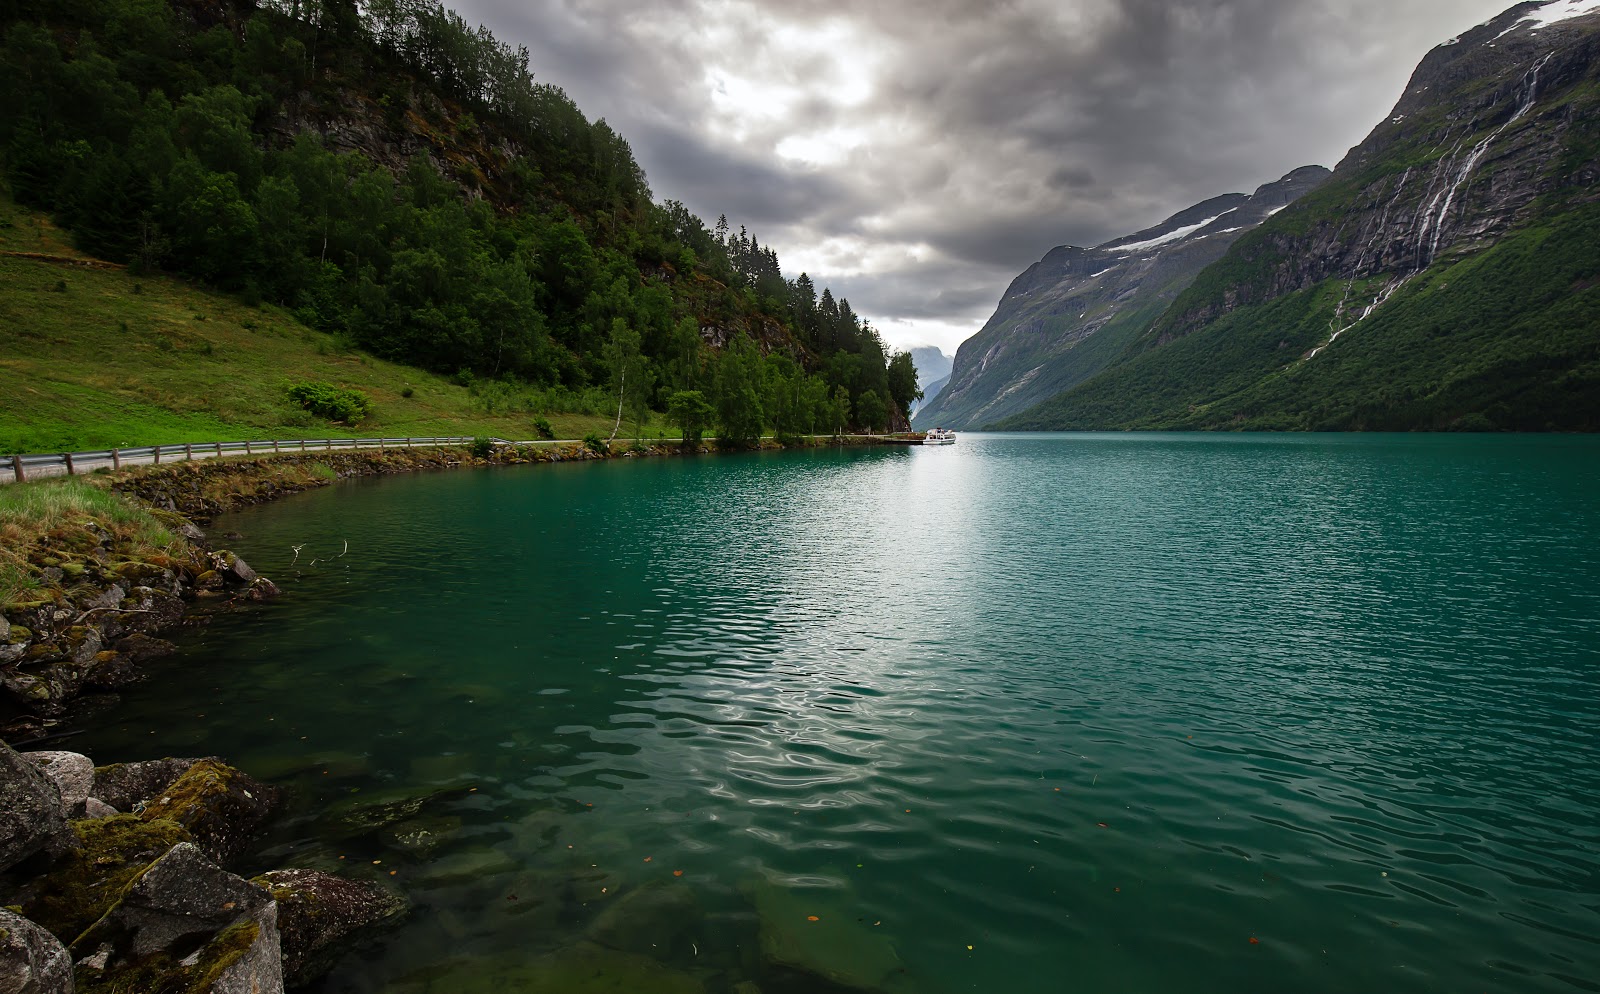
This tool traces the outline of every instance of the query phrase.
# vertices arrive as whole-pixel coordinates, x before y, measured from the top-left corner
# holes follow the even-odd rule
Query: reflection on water
[[[965,436],[956,447],[725,457],[456,473],[346,484],[217,523],[287,596],[186,635],[182,655],[129,695],[113,724],[74,743],[101,761],[210,752],[294,788],[295,805],[256,862],[324,868],[398,884],[418,906],[405,927],[325,980],[325,992],[561,990],[760,991],[1600,990],[1600,686],[1595,635],[1600,614],[1600,447],[1593,439],[1273,436]]]

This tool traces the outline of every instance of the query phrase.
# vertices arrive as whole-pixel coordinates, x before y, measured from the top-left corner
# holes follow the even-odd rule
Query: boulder
[[[139,816],[147,821],[161,819],[174,821],[188,831],[201,849],[213,859],[225,863],[239,856],[278,807],[280,792],[219,761],[207,759],[195,763],[155,797],[146,802]]]
[[[281,994],[283,987],[276,903],[268,891],[221,869],[193,843],[180,843],[151,865],[130,884],[118,902],[73,943],[80,981],[109,990],[180,990],[192,994]]]
[[[157,760],[104,766],[95,768],[91,795],[122,811],[129,811],[157,797],[202,758],[168,758]],[[211,760],[221,762],[215,757],[206,757]]]
[[[58,852],[67,847],[69,838],[60,793],[56,785],[39,767],[0,741],[0,872],[43,850]]]
[[[289,986],[302,986],[324,973],[346,952],[404,915],[408,907],[404,899],[375,884],[352,881],[316,870],[289,869],[267,872],[252,881],[266,888],[277,901],[284,979]]]
[[[94,773],[93,763],[88,757],[78,753],[51,751],[40,751],[21,754],[33,763],[53,781],[59,792],[64,815],[69,819],[74,819],[82,816],[85,804],[89,797]]]
[[[55,936],[29,920],[8,910],[0,908],[0,994],[73,994],[73,965],[67,950]]]
[[[229,550],[220,550],[210,555],[215,569],[229,580],[235,583],[248,585],[258,580],[258,574],[241,558]]]

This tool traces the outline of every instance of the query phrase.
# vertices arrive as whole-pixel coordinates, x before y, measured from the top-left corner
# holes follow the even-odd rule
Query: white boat
[[[935,428],[926,433],[922,442],[923,445],[947,445],[954,444],[956,440],[956,435],[954,431],[941,428]]]

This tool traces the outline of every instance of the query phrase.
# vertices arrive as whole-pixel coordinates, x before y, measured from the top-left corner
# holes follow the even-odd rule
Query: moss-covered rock
[[[196,762],[157,796],[145,804],[141,817],[147,820],[172,820],[183,826],[207,855],[223,863],[236,858],[258,833],[277,806],[280,792],[219,761],[207,759]]]
[[[72,944],[78,960],[77,983],[79,992],[149,992],[153,994],[277,994],[283,990],[276,905],[268,891],[221,869],[191,843],[180,843],[142,872],[127,886],[119,901]]]
[[[266,888],[278,903],[278,917],[285,980],[292,986],[304,985],[326,971],[341,957],[404,915],[408,907],[404,899],[374,884],[351,881],[327,873],[304,869],[275,870],[255,878],[253,882]]]
[[[75,822],[71,827],[78,843],[46,874],[30,882],[21,892],[23,913],[69,943],[106,913],[121,897],[127,886],[145,869],[179,843],[190,841],[189,833],[174,822],[162,820],[148,821],[129,814],[107,818]]]

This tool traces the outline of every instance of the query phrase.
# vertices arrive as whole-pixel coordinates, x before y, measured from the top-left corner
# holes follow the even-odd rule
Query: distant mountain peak
[[[1228,193],[1181,210],[1158,224],[1089,248],[1071,245],[1057,246],[1011,283],[994,314],[980,332],[960,347],[948,382],[937,397],[927,399],[917,415],[919,424],[965,427],[981,425],[1024,410],[1105,367],[1129,341],[1129,334],[1147,325],[1209,263],[1221,257],[1232,242],[1323,181],[1331,172],[1322,166],[1306,166],[1259,187],[1254,194]]]

